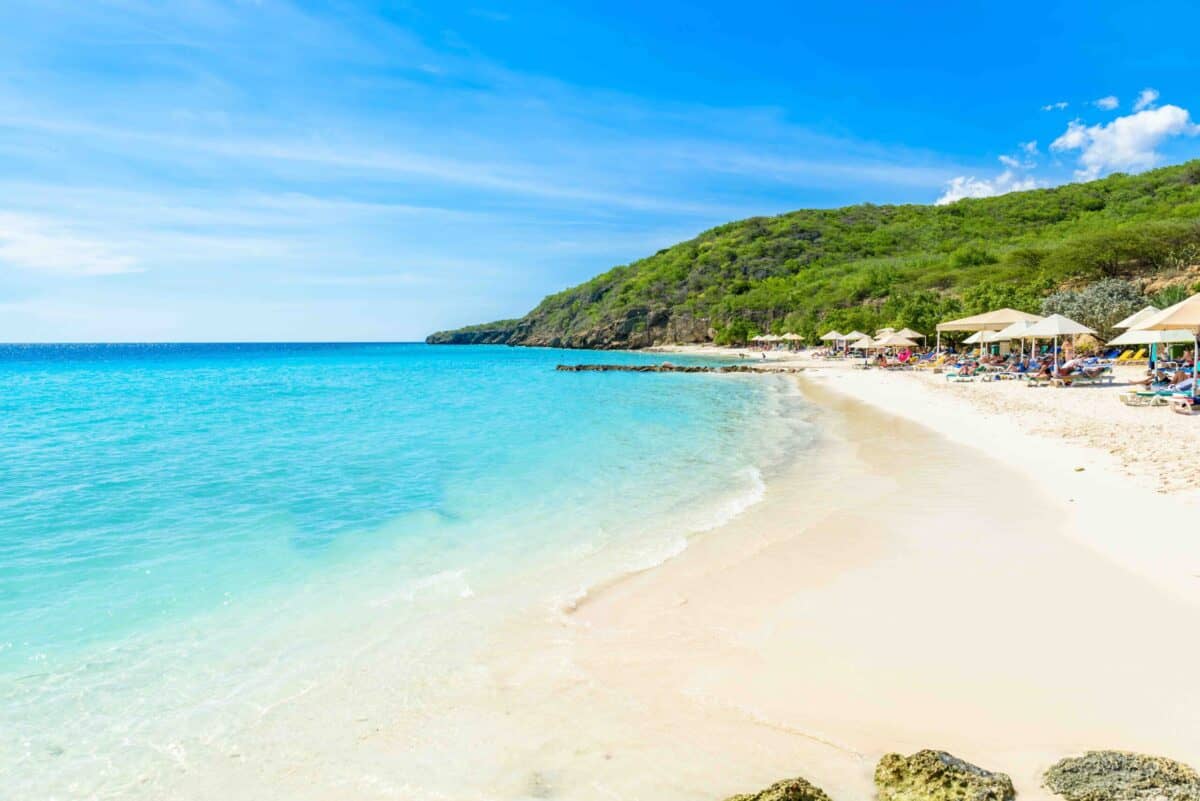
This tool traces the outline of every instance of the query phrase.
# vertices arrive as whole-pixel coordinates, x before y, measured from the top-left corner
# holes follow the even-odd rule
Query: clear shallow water
[[[689,534],[712,526],[757,499],[767,473],[804,439],[773,411],[796,400],[784,379],[733,376],[555,373],[558,361],[654,362],[660,355],[410,345],[166,345],[158,346],[0,346],[0,731],[0,782],[40,797],[120,797],[154,784],[159,771],[185,769],[198,750],[246,740],[251,720],[322,681],[320,677],[374,642],[410,639],[411,670],[436,671],[441,652],[457,647],[442,622],[460,621],[466,604],[561,603],[612,575],[649,566],[682,548]]]

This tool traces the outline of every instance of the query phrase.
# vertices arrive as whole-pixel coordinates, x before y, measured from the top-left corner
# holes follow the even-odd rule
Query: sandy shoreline
[[[1040,787],[1040,774],[1058,758],[1095,748],[1135,749],[1200,765],[1200,640],[1200,538],[1192,535],[1198,492],[1184,485],[1165,489],[1116,443],[1098,450],[1076,422],[1049,437],[1037,424],[1052,413],[1027,404],[1066,404],[1063,414],[1091,420],[1086,405],[1105,401],[1179,437],[1194,437],[1196,422],[1160,409],[1125,409],[1109,393],[983,385],[952,386],[935,376],[859,371],[804,360],[798,381],[819,440],[767,483],[761,500],[657,567],[595,586],[577,602],[513,604],[505,595],[473,597],[437,623],[424,652],[412,653],[380,617],[380,636],[299,699],[264,713],[251,742],[229,757],[187,765],[157,797],[287,799],[521,799],[714,801],[799,774],[843,801],[871,798],[873,766],[884,752],[939,748],[1013,777],[1021,799],[1050,799]],[[420,688],[397,680],[437,648],[455,655]],[[535,589],[542,578],[533,570],[508,577],[513,590]],[[1116,426],[1134,438],[1162,436],[1136,420]]]
[[[1102,432],[1115,424],[1089,415],[1097,399],[1110,403],[1117,418],[1136,412],[1147,420],[1115,425],[1140,446],[1166,428],[1183,452],[1194,452],[1194,422],[1160,409],[1125,409],[1112,391],[1028,389],[1017,384],[949,386],[939,377],[824,367],[801,378],[837,434],[824,460],[771,487],[766,501],[666,565],[609,590],[580,609],[582,660],[600,681],[643,699],[661,721],[676,717],[726,736],[726,776],[744,776],[736,787],[713,774],[713,798],[790,775],[807,775],[838,798],[870,798],[873,762],[886,751],[939,747],[1012,776],[1022,798],[1049,798],[1039,786],[1040,773],[1058,758],[1092,748],[1125,748],[1200,763],[1200,688],[1194,677],[1200,649],[1188,634],[1200,625],[1200,538],[1193,535],[1198,496],[1189,479],[1169,487],[1123,449],[1133,447]],[[1058,407],[1084,422],[1045,427],[1037,420]],[[707,733],[689,734],[702,759],[716,758]],[[730,740],[754,744],[741,756]]]

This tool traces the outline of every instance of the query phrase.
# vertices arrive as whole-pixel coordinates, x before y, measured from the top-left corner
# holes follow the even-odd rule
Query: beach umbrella
[[[848,349],[863,350],[864,364],[867,364],[870,349],[876,348],[876,343],[868,336],[864,335],[855,341],[848,344]]]
[[[753,337],[751,337],[751,341],[758,342],[764,341],[763,340],[763,336],[761,335],[757,335]]]
[[[978,331],[987,330],[998,331],[1014,323],[1022,320],[1039,321],[1043,319],[1041,316],[1008,308],[956,320],[939,323],[936,327],[938,331]]]
[[[1113,327],[1119,329],[1128,329],[1133,328],[1139,323],[1162,310],[1152,305],[1146,307],[1115,324]],[[1143,344],[1141,343],[1129,343],[1132,344]]]
[[[916,339],[919,338],[923,340],[927,339],[927,336],[921,333],[906,327],[894,332],[898,335],[912,339]]]
[[[999,331],[1016,322],[1027,320],[1036,322],[1042,320],[1041,316],[1008,308],[1004,308],[994,311],[941,323],[936,326],[937,338],[936,350],[940,352],[940,336],[943,331],[951,332],[968,331],[972,332],[983,331]]]
[[[1193,381],[1191,394],[1194,400],[1197,393],[1196,386],[1200,364],[1197,354],[1200,349],[1200,294],[1196,294],[1145,319],[1135,325],[1131,330],[1140,330],[1145,331],[1186,329],[1193,334]]]
[[[1043,338],[1052,338],[1054,342],[1054,371],[1058,368],[1057,352],[1058,338],[1066,336],[1075,336],[1081,334],[1097,334],[1094,330],[1084,325],[1059,314],[1053,314],[1026,328],[1024,336],[1034,339]]]
[[[1023,358],[1023,344],[1024,340],[1027,336],[1026,331],[1036,322],[1029,320],[1021,320],[1013,323],[996,333],[996,341],[1009,341],[1013,339],[1020,339],[1021,351],[1021,355]]]
[[[845,339],[850,342],[856,341],[865,337],[868,337],[868,335],[858,330],[854,330],[849,333],[845,335]]]
[[[844,340],[846,337],[835,330],[831,330],[820,337],[821,340],[828,342]]]
[[[978,331],[965,339],[963,344],[980,345],[980,355],[983,356],[983,345],[991,343],[998,340],[995,339],[997,332],[991,331]]]
[[[1059,314],[1052,314],[1025,329],[1025,335],[1029,337],[1048,338],[1054,336],[1071,336],[1081,334],[1096,334],[1094,330],[1084,325]]]
[[[898,333],[892,333],[875,340],[873,344],[878,347],[914,347],[918,344],[909,338],[902,336]]]
[[[864,332],[855,329],[846,335],[846,342],[856,342],[866,336]],[[846,348],[846,350],[850,350],[850,348]]]
[[[1175,344],[1179,343],[1192,342],[1194,338],[1192,332],[1185,329],[1178,329],[1174,330],[1129,330],[1109,341],[1107,345]]]
[[[876,330],[876,337],[882,336],[896,332],[896,329],[893,327],[885,327]]]
[[[784,340],[793,341],[803,341],[803,337],[795,333],[789,332],[784,334],[781,338]]]

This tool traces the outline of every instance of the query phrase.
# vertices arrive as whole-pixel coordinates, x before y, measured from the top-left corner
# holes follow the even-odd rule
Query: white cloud
[[[1112,171],[1122,170],[1141,171],[1155,166],[1160,158],[1157,148],[1165,139],[1182,135],[1192,136],[1200,132],[1200,127],[1192,123],[1188,110],[1172,105],[1165,105],[1117,118],[1106,124],[1087,126],[1077,120],[1070,122],[1067,130],[1050,145],[1052,151],[1080,150],[1080,168],[1074,173],[1079,180],[1090,180]]]
[[[1005,155],[1002,155],[998,158],[1003,165],[1012,169],[1016,169],[1021,167],[1021,162],[1017,159],[1013,157]]]
[[[1058,101],[1058,102],[1047,104],[1042,106],[1042,111],[1047,111],[1062,110],[1066,109],[1070,104],[1066,101]]]
[[[1160,95],[1158,91],[1152,88],[1146,88],[1140,92],[1135,102],[1134,107],[1135,112],[1153,108]]]
[[[1092,102],[1096,107],[1105,110],[1115,110],[1119,105],[1119,100],[1116,96],[1110,95],[1098,99]]]
[[[1039,154],[1038,145],[1037,140],[1031,140],[1029,141],[1020,143],[1020,146],[1023,152],[1030,156],[1035,156]]]
[[[980,198],[996,196],[1012,192],[1029,190],[1037,188],[1039,184],[1033,177],[1019,175],[1011,169],[1006,169],[993,179],[979,179],[973,176],[958,176],[949,181],[945,192],[936,201],[936,205],[945,205],[966,198]]]
[[[64,275],[108,275],[140,271],[133,258],[117,253],[106,243],[76,235],[55,221],[31,215],[0,212],[0,264],[31,270]]]

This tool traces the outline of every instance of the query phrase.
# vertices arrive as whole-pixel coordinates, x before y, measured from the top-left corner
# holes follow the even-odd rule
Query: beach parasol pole
[[[1192,402],[1195,403],[1196,395],[1196,372],[1196,367],[1200,366],[1200,359],[1196,359],[1196,351],[1200,351],[1200,329],[1196,329],[1195,334],[1192,339]]]

